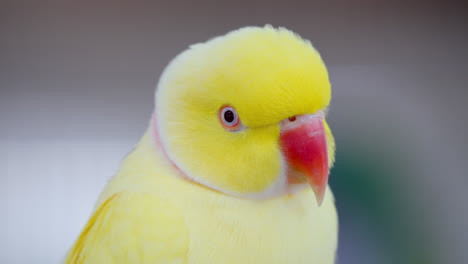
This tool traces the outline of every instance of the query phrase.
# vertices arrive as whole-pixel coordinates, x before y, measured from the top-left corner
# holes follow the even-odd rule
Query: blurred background
[[[468,263],[468,177],[465,170],[468,159],[467,143],[468,57],[467,10],[462,1],[357,1],[216,1],[61,1],[2,1],[0,7],[0,238],[0,263],[58,263],[76,238],[90,215],[99,193],[118,168],[120,161],[135,145],[146,128],[153,106],[154,87],[165,65],[176,55],[192,44],[243,26],[269,24],[286,27],[309,39],[320,52],[329,69],[334,93],[328,119],[337,141],[337,158],[331,177],[340,219],[338,263]]]

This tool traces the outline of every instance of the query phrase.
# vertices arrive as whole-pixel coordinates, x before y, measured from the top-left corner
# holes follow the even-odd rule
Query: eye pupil
[[[223,127],[229,131],[237,131],[242,128],[238,114],[234,108],[230,106],[222,106],[219,112],[218,117],[220,122]]]
[[[224,119],[226,122],[231,123],[233,122],[235,118],[234,113],[230,110],[228,110],[224,112]]]

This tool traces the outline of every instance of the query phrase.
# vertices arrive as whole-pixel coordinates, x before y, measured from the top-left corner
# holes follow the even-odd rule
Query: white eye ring
[[[225,129],[232,130],[238,130],[240,127],[240,120],[236,110],[233,107],[229,106],[222,106],[219,112],[219,118],[222,125]]]

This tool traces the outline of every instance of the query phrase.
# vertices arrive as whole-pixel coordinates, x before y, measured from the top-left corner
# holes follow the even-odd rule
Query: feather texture
[[[267,26],[263,28],[245,28],[194,46],[174,59],[162,75],[156,97],[155,121],[151,122],[147,131],[135,149],[123,162],[119,172],[109,183],[99,199],[94,213],[67,256],[66,263],[128,263],[209,264],[213,263],[234,264],[329,264],[334,262],[337,244],[337,217],[331,190],[327,188],[322,205],[318,207],[312,188],[297,188],[297,192],[289,192],[286,171],[287,165],[280,145],[281,121],[295,115],[312,114],[327,107],[331,97],[328,73],[317,51],[306,41],[286,29],[277,29]],[[227,130],[219,123],[218,110],[227,104],[237,111],[245,129],[235,132]],[[328,126],[324,120],[327,152],[331,164],[334,159],[334,139]],[[310,187],[303,182],[293,187]]]
[[[283,264],[287,263],[302,264],[320,264],[333,263],[335,256],[337,240],[337,217],[331,191],[327,190],[323,204],[319,207],[315,204],[314,193],[308,189],[291,196],[265,200],[251,200],[235,198],[203,187],[173,175],[177,173],[175,168],[167,163],[148,131],[136,148],[125,160],[120,172],[109,184],[100,199],[97,209],[69,254],[66,263],[171,263],[198,264],[216,263],[231,264]]]

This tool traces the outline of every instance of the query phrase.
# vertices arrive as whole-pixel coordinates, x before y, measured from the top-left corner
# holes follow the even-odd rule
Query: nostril
[[[296,116],[292,116],[288,118],[290,122],[291,121],[292,122],[296,120]]]

